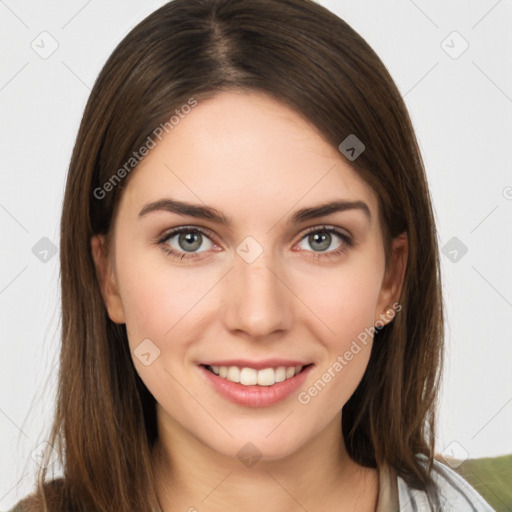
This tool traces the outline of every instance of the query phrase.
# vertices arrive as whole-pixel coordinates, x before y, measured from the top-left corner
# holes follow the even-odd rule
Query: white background
[[[405,99],[415,127],[426,166],[438,224],[440,247],[456,236],[469,250],[455,263],[443,254],[442,261],[447,318],[447,359],[439,420],[438,451],[472,458],[512,453],[512,108],[512,1],[333,0],[320,2],[338,14],[366,39],[385,63]],[[0,0],[0,6],[2,67],[0,76],[1,126],[1,157],[0,220],[2,232],[0,286],[2,339],[0,370],[0,509],[5,510],[31,490],[36,464],[30,455],[48,434],[58,366],[59,320],[58,254],[43,263],[31,250],[43,236],[59,245],[59,219],[66,172],[78,126],[89,92],[105,60],[126,33],[164,1],[30,1]],[[441,44],[455,30],[469,43],[469,48],[457,58],[450,57]],[[40,34],[46,30],[60,45],[51,56],[44,60],[31,47],[32,41],[42,46]],[[456,53],[463,42],[452,35],[444,42]]]

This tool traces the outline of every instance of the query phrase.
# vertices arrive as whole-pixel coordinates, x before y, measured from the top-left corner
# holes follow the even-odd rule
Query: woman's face
[[[339,419],[340,412],[360,381],[369,360],[374,322],[385,323],[393,318],[392,304],[398,299],[404,266],[385,271],[384,249],[376,195],[335,148],[329,145],[308,122],[284,105],[259,93],[223,92],[209,100],[200,102],[151,150],[137,168],[122,195],[114,225],[108,259],[102,258],[101,237],[93,238],[93,252],[103,277],[103,293],[111,320],[125,324],[135,368],[157,402],[159,420],[168,428],[190,435],[216,451],[233,457],[249,441],[269,460],[291,454]],[[339,209],[316,211],[320,206],[340,201]],[[403,241],[395,243],[395,253],[399,250]]]

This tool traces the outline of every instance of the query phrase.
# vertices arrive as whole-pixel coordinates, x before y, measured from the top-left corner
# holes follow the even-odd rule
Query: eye
[[[206,251],[213,248],[215,244],[210,239],[206,232],[202,229],[197,227],[188,227],[184,226],[174,230],[164,235],[158,242],[161,246],[163,250],[172,256],[181,259],[192,258],[196,257],[195,254]],[[203,246],[204,250],[199,250]],[[206,248],[204,246],[206,242]]]
[[[199,254],[218,247],[212,240],[208,232],[201,228],[195,227],[184,226],[173,230],[163,235],[157,242],[165,252],[173,258],[183,260],[201,258]],[[307,257],[318,258],[327,258],[337,256],[346,251],[355,244],[349,235],[337,228],[323,226],[310,228],[302,238],[299,243],[299,248],[311,254]],[[305,247],[305,244],[312,248],[312,251]]]
[[[351,237],[337,228],[324,226],[310,228],[304,237],[303,235],[298,247],[307,251],[317,253],[313,256],[330,256],[339,254],[348,250],[353,244]],[[307,245],[313,249],[313,251],[309,251]],[[338,239],[339,243],[336,243],[336,239]]]

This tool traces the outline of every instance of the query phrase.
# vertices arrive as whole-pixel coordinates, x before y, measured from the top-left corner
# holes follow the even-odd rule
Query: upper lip
[[[246,367],[258,370],[268,368],[286,367],[307,366],[309,362],[287,359],[279,359],[275,358],[273,359],[269,359],[258,361],[253,361],[240,359],[209,361],[198,363],[207,366],[226,366],[224,367],[236,366],[242,368]]]

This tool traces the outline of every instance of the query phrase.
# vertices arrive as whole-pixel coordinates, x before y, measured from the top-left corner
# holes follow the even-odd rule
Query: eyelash
[[[320,227],[316,226],[308,229],[299,240],[299,242],[308,236],[315,233],[329,233],[334,234],[343,240],[342,245],[337,249],[326,252],[324,251],[317,252],[313,251],[305,251],[314,253],[310,257],[314,259],[320,259],[336,257],[348,251],[348,249],[354,246],[354,242],[351,237],[337,228],[324,226]],[[180,253],[171,248],[167,243],[173,237],[182,233],[200,233],[210,239],[211,239],[210,233],[199,227],[193,227],[183,226],[163,235],[156,243],[161,247],[163,251],[174,259],[183,260],[193,260],[199,258],[198,253],[191,253],[187,254],[186,252]]]

